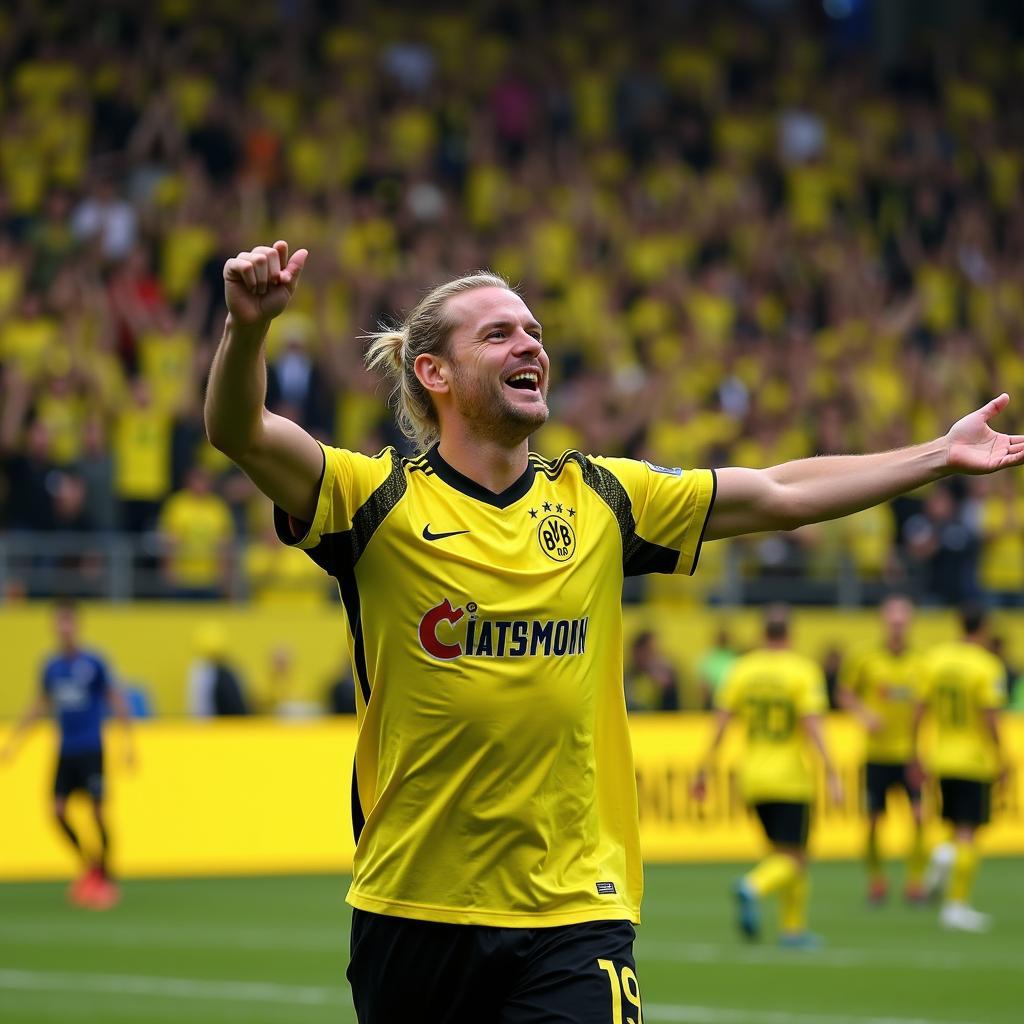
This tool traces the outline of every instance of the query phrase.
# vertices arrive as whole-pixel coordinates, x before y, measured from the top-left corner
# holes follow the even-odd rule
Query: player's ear
[[[450,390],[449,383],[450,369],[442,358],[433,354],[423,353],[416,357],[414,364],[414,372],[425,389],[437,394],[446,393]]]

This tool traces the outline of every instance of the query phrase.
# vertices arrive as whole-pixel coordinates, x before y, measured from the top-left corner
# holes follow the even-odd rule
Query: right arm
[[[233,460],[268,498],[293,517],[310,523],[315,512],[324,459],[319,443],[299,425],[265,409],[266,383],[264,343],[270,322],[285,309],[297,285],[308,252],[300,248],[289,260],[287,242],[277,241],[273,247],[261,246],[227,261],[224,268],[225,294],[228,312],[224,333],[211,367],[204,412],[207,435],[212,445]]]

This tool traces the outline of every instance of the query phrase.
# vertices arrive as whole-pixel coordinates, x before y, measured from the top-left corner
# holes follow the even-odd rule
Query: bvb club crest
[[[576,549],[576,537],[573,529],[567,520],[556,514],[549,514],[541,521],[538,528],[538,540],[542,551],[551,559],[558,562],[564,562],[571,559]]]

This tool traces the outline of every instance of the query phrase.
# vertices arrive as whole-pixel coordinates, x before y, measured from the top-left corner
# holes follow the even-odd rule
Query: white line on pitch
[[[345,1004],[349,1002],[347,993],[327,987],[278,984],[272,983],[126,975],[70,973],[5,969],[0,969],[0,989],[9,989],[99,993],[115,995],[142,995],[189,999],[313,1005]]]
[[[136,946],[142,944],[159,948],[198,947],[203,948],[233,946],[240,949],[261,950],[293,950],[303,952],[330,952],[347,953],[347,932],[344,928],[300,927],[252,928],[211,925],[191,926],[155,924],[133,924],[93,918],[83,918],[77,922],[13,922],[0,924],[0,937],[21,943],[46,944],[57,938],[91,942],[109,946]]]
[[[940,970],[1019,969],[1020,956],[974,953],[967,951],[934,952],[897,949],[865,949],[837,948],[803,952],[778,948],[734,946],[724,944],[643,942],[642,937],[637,944],[638,959],[680,963],[739,963],[766,964],[776,967],[798,967],[817,966],[841,968],[886,967],[897,969],[915,968],[925,970]]]
[[[325,987],[254,982],[126,975],[90,974],[0,969],[0,989],[17,990],[101,994],[123,996],[148,996],[213,1001],[267,1003],[314,1006],[350,1006],[349,997],[345,990]],[[646,1019],[663,1024],[978,1024],[962,1020],[799,1013],[671,1004],[647,1004],[644,1008]]]

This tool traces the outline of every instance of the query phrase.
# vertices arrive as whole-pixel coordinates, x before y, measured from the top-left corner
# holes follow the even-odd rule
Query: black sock
[[[79,854],[83,855],[82,847],[77,835],[70,825],[67,819],[62,815],[57,815],[57,821]]]
[[[97,826],[101,842],[100,855],[98,866],[104,878],[109,878],[108,866],[109,838],[105,825],[101,820],[97,819]]]

